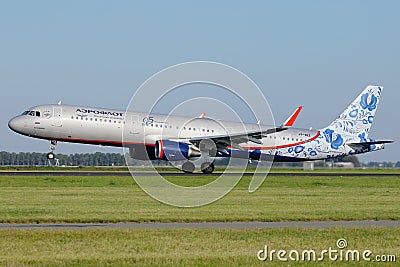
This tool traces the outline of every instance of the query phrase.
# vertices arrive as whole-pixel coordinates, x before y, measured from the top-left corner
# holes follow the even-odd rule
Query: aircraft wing
[[[292,126],[299,114],[302,109],[302,106],[299,106],[287,119],[281,126],[272,128],[265,130],[259,130],[247,132],[231,134],[210,136],[201,137],[197,137],[189,139],[189,142],[198,147],[200,142],[205,139],[212,140],[218,147],[219,145],[226,146],[231,146],[237,149],[242,149],[238,144],[243,143],[250,141],[262,145],[261,139],[265,137],[270,134],[286,130]],[[204,112],[200,117],[203,118],[205,114]]]
[[[259,130],[240,133],[222,135],[206,136],[191,138],[188,141],[198,147],[201,141],[206,139],[214,141],[215,145],[231,146],[238,149],[242,149],[238,144],[250,141],[258,144],[262,144],[261,139],[266,136],[270,134],[286,130],[288,127],[281,126],[279,127],[272,128],[265,130]]]

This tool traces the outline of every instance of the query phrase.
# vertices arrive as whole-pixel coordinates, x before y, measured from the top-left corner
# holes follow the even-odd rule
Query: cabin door
[[[139,134],[139,116],[137,115],[132,115],[131,117],[130,134]]]
[[[53,108],[52,125],[57,127],[61,127],[62,125],[62,107],[60,106],[56,106],[58,107],[53,107]]]

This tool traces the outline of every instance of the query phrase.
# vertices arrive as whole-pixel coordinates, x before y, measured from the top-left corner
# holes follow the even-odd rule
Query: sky
[[[397,106],[400,99],[400,30],[399,1],[174,1],[17,1],[0,2],[0,88],[1,94],[0,151],[49,152],[48,141],[25,137],[12,132],[6,127],[9,119],[34,105],[62,102],[68,104],[120,109],[125,109],[136,89],[153,74],[165,68],[179,63],[198,60],[218,62],[232,66],[249,76],[261,89],[267,99],[278,125],[299,105],[305,106],[294,126],[317,129],[325,126],[335,119],[354,98],[369,84],[384,86],[384,91],[370,134],[370,138],[398,140],[400,131]],[[360,161],[399,161],[400,143],[388,144],[385,150],[359,156]],[[104,152],[122,152],[122,148],[110,148],[87,145],[60,143],[57,148],[57,153]],[[211,107],[206,115],[218,118]]]

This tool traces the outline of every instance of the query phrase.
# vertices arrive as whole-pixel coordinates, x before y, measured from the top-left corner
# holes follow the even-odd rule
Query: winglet
[[[283,124],[283,126],[287,127],[291,127],[294,123],[299,114],[302,109],[302,106],[299,106],[293,113]]]
[[[207,115],[206,114],[204,111],[203,114],[202,112],[198,118],[203,118]]]

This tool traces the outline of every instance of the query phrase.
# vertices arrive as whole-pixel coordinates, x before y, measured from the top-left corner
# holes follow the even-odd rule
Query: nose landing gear
[[[57,143],[57,141],[55,140],[51,140],[50,143],[50,148],[51,152],[47,153],[47,159],[50,160],[54,159],[55,157],[54,151],[56,147]]]
[[[47,157],[49,164],[50,167],[52,165],[50,161],[53,160],[55,160],[55,166],[59,166],[59,159],[55,157],[54,150],[56,149],[57,141],[55,140],[51,140],[50,143],[50,148],[51,152],[47,153]]]

